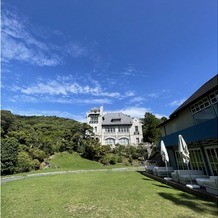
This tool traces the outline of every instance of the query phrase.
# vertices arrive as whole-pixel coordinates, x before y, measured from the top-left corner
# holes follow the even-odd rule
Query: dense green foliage
[[[158,118],[154,115],[148,112],[144,114],[144,119],[142,119],[143,125],[143,138],[144,142],[155,143],[157,143],[159,140],[161,135],[160,130],[161,129],[157,128],[158,125],[167,120],[167,118],[166,117],[162,117],[161,119]]]
[[[10,174],[14,173],[16,164],[17,164],[18,154],[18,143],[16,139],[12,137],[13,138],[3,138],[1,141],[1,170],[2,174]]]
[[[39,169],[41,164],[45,158],[50,156],[57,152],[67,151],[71,153],[74,151],[88,157],[87,150],[91,150],[95,146],[99,146],[97,141],[91,139],[92,128],[85,123],[80,123],[76,121],[64,118],[40,116],[20,116],[14,115],[9,111],[1,110],[1,136],[2,140],[1,153],[1,173],[4,175],[19,172],[27,172],[34,169]],[[92,158],[95,158],[95,152],[92,152]]]
[[[81,123],[74,120],[50,116],[22,116],[14,115],[9,111],[1,110],[1,136],[2,140],[1,153],[1,171],[2,175],[24,172],[40,169],[41,167],[46,165],[46,160],[55,153],[63,152],[67,152],[71,153],[76,152],[80,154],[84,158],[101,162],[104,165],[122,163],[125,165],[133,165],[147,158],[147,152],[143,145],[136,147],[138,148],[129,145],[125,146],[117,144],[113,150],[109,145],[105,146],[101,146],[98,141],[92,138],[92,127],[85,123]]]

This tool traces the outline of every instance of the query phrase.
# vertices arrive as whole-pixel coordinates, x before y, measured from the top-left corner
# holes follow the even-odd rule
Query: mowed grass
[[[67,170],[72,170],[91,169],[97,169],[102,168],[102,164],[98,163],[100,162],[93,161],[86,159],[82,158],[78,153],[69,154],[68,152],[64,152],[62,153],[57,153],[51,158],[50,163],[52,169]]]
[[[74,152],[75,153],[69,154],[68,152],[64,152],[62,153],[56,153],[50,161],[51,170],[55,169],[58,170],[77,170],[96,169],[103,169],[120,168],[124,168],[122,167],[128,168],[126,167],[131,168],[131,166],[125,166],[127,165],[120,163],[115,164],[117,165],[111,165],[105,166],[101,163],[96,161],[92,161],[81,157],[78,153]]]
[[[3,177],[19,176],[23,176],[31,174],[43,173],[52,172],[64,171],[81,170],[88,170],[103,169],[122,168],[136,168],[134,167],[128,166],[128,167],[123,164],[119,164],[113,165],[104,166],[99,162],[86,159],[82,158],[77,152],[70,154],[68,152],[64,152],[62,153],[57,153],[49,160],[50,168],[46,169],[32,171],[28,173],[21,173],[5,176]]]
[[[21,180],[13,181],[2,184],[2,189],[1,216],[5,218],[30,218],[35,217],[40,218],[79,217],[84,218],[88,217],[115,218],[125,217],[142,218],[166,218],[206,218],[217,217],[217,207],[215,203],[201,200],[196,197],[172,188],[151,179],[137,172],[128,171],[118,172],[109,171],[105,172],[91,172],[72,174],[68,174],[30,178]]]

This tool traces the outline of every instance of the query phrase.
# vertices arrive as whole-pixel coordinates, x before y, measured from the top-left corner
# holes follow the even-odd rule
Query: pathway
[[[125,168],[121,168],[105,169],[87,170],[76,170],[66,171],[48,172],[42,173],[30,174],[23,176],[13,176],[1,178],[1,184],[4,183],[11,181],[17,180],[24,179],[32,177],[46,176],[53,175],[64,174],[75,173],[79,173],[96,172],[119,171],[143,171],[144,169],[143,165],[142,167],[137,167]]]

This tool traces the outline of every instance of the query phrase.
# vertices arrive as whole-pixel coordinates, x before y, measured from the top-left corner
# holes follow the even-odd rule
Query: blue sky
[[[1,79],[2,83],[1,94],[2,98],[1,109],[11,110],[13,114],[28,115],[52,115],[84,121],[86,114],[91,108],[103,106],[105,112],[122,112],[135,117],[143,117],[146,112],[154,113],[157,117],[168,116],[185,100],[202,85],[217,73],[217,1],[211,0],[83,0],[2,0],[2,50]]]

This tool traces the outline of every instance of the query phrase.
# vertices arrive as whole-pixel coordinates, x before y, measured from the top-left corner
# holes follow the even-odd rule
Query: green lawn
[[[52,169],[71,170],[90,169],[97,169],[102,168],[102,164],[101,164],[98,162],[97,162],[82,158],[81,157],[78,153],[69,154],[68,152],[64,152],[62,153],[56,153],[52,159],[50,160],[50,164]]]
[[[166,218],[202,218],[217,217],[217,207],[214,203],[201,200],[194,196],[177,190],[153,180],[137,172],[123,171],[125,172],[117,172],[109,171],[107,172],[92,172],[72,174],[68,174],[39,177],[34,177],[21,180],[13,181],[2,184],[2,212],[1,216],[5,218],[30,218],[35,217],[39,218],[80,217],[98,217],[102,218],[106,217],[117,218],[123,217],[144,218]]]
[[[119,168],[128,167],[124,164],[120,164],[104,166],[99,162],[95,161],[92,161],[81,157],[78,153],[74,152],[73,154],[69,154],[68,152],[64,152],[62,153],[56,153],[52,159],[50,161],[51,169],[49,170],[70,170],[97,169],[104,169]]]
[[[130,166],[128,167],[123,164],[119,164],[113,165],[103,166],[101,163],[82,158],[78,153],[69,154],[68,152],[65,152],[61,153],[57,153],[49,160],[50,166],[50,168],[46,169],[39,170],[33,171],[26,173],[20,173],[11,175],[3,176],[3,178],[5,177],[18,176],[23,176],[31,174],[43,173],[52,172],[63,171],[82,170],[90,170],[103,169],[122,168],[137,168],[137,166],[133,167]]]

